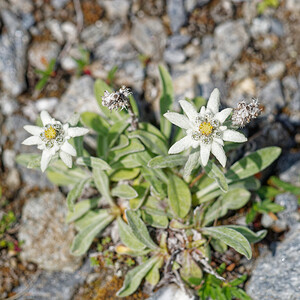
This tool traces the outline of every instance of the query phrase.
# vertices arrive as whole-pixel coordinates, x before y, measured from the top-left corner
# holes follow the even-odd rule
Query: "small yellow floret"
[[[56,136],[56,130],[51,126],[46,130],[45,131],[45,137],[49,140],[54,139]]]
[[[209,122],[204,122],[200,124],[199,129],[202,134],[208,136],[212,133],[213,127]]]

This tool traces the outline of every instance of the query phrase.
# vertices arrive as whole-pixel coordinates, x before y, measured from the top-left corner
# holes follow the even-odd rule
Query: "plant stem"
[[[132,130],[137,130],[139,126],[138,125],[138,118],[135,114],[134,112],[131,104],[129,100],[128,103],[128,111],[131,118],[131,126]]]

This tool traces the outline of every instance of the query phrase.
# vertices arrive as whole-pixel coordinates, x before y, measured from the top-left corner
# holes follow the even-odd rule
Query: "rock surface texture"
[[[65,223],[65,218],[67,211],[64,197],[57,191],[54,193],[43,193],[36,197],[28,199],[23,209],[21,227],[19,233],[19,240],[24,242],[22,246],[21,258],[26,261],[34,262],[41,268],[47,270],[73,272],[81,266],[81,258],[72,256],[69,251],[70,246],[75,235],[75,229]]]
[[[300,287],[299,283],[300,273],[300,262],[299,258],[300,248],[300,225],[295,225],[283,242],[278,244],[275,250],[275,253],[269,253],[265,256],[257,260],[256,265],[254,269],[249,283],[247,287],[247,291],[253,300],[259,300],[263,299],[274,300],[281,299],[300,300]]]

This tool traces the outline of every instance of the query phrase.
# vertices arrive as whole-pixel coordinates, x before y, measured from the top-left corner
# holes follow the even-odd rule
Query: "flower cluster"
[[[252,99],[252,103],[248,104],[244,101],[239,102],[236,109],[234,109],[232,117],[232,124],[235,126],[243,127],[247,124],[253,119],[258,117],[261,112],[261,109],[259,108],[259,104],[257,99]]]
[[[58,152],[60,157],[65,164],[70,168],[72,167],[72,156],[76,156],[76,151],[72,145],[68,141],[70,138],[85,135],[90,130],[83,128],[77,127],[69,128],[69,124],[63,124],[50,116],[47,111],[42,111],[40,116],[44,127],[35,126],[31,125],[25,125],[24,128],[26,131],[33,135],[22,142],[22,144],[27,145],[37,145],[37,148],[43,151],[41,161],[41,169],[44,173],[52,157]]]
[[[193,104],[185,100],[178,101],[180,104],[186,116],[173,112],[166,112],[164,115],[170,122],[186,130],[186,136],[174,144],[169,150],[169,154],[175,154],[183,151],[191,147],[196,148],[200,146],[200,159],[203,166],[206,166],[209,160],[210,152],[214,155],[223,167],[225,167],[227,159],[223,148],[224,144],[224,141],[239,142],[244,142],[248,139],[244,135],[223,125],[223,124],[232,112],[232,108],[227,108],[219,112],[220,98],[220,94],[218,89],[214,89],[210,96],[209,100],[206,107],[202,107],[199,114]]]
[[[123,86],[116,92],[110,93],[107,91],[104,92],[104,96],[102,96],[102,105],[107,107],[111,110],[123,109],[127,109],[129,105],[129,98],[128,98],[132,93],[129,88],[127,88]]]

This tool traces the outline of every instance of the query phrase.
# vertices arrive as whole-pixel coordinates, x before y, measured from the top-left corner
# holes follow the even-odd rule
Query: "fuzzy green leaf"
[[[162,140],[155,135],[149,132],[141,130],[137,130],[128,134],[129,139],[130,138],[137,138],[146,146],[148,150],[156,154],[161,155],[166,155],[168,151],[167,146]]]
[[[87,127],[92,129],[98,133],[99,133],[102,135],[106,135],[108,132],[110,126],[108,122],[103,118],[96,113],[92,112],[83,112],[81,115],[81,122]]]
[[[110,170],[111,168],[106,161],[103,160],[99,158],[95,157],[79,157],[76,159],[76,163],[79,165],[83,165],[94,168],[98,168],[102,170]]]
[[[92,180],[90,179],[92,178],[88,178],[84,179],[75,184],[74,186],[69,192],[67,196],[67,204],[69,211],[74,212],[74,204],[77,198],[79,198],[82,193],[83,190],[85,185]]]
[[[129,271],[126,275],[125,278],[122,288],[117,292],[117,296],[121,297],[125,297],[130,295],[136,291],[136,290],[139,286],[142,280],[148,273],[159,260],[161,258],[157,256],[154,256],[142,264]]]
[[[83,200],[75,204],[73,213],[69,211],[66,217],[66,222],[69,223],[74,221],[78,219],[91,209],[95,208],[99,202],[100,200],[100,198],[93,198],[89,199]]]
[[[212,222],[216,219],[220,218],[226,215],[229,209],[233,209],[235,210],[240,208],[244,206],[249,200],[251,196],[250,192],[244,189],[233,189],[235,190],[231,190],[227,193],[219,197],[217,201],[214,202],[212,206],[210,206],[206,212],[203,223],[206,225]]]
[[[169,178],[168,187],[168,195],[170,206],[175,215],[180,218],[184,218],[188,213],[190,211],[191,205],[191,195],[190,190],[186,183],[177,176],[170,174]]]
[[[230,168],[226,174],[226,178],[230,181],[237,181],[251,176],[263,170],[271,164],[278,158],[281,153],[281,149],[278,147],[266,147],[255,152],[243,158],[237,162]]]
[[[124,119],[119,121],[115,123],[109,128],[108,135],[108,142],[109,148],[113,147],[115,143],[119,137],[125,130],[129,125],[130,123],[130,118],[129,120],[127,116]]]
[[[115,182],[119,182],[121,180],[130,180],[136,178],[140,172],[140,169],[138,168],[134,168],[132,169],[121,169],[116,171],[110,175],[110,180]]]
[[[111,192],[113,196],[118,197],[124,199],[132,199],[138,196],[138,194],[135,189],[130,186],[126,184],[120,184],[113,188]]]
[[[174,167],[183,165],[186,161],[188,159],[184,156],[180,155],[168,155],[166,156],[157,156],[153,158],[148,162],[148,166],[151,168],[172,168]]]
[[[124,222],[121,217],[118,217],[117,221],[118,223],[119,234],[122,242],[128,247],[133,250],[138,251],[140,251],[146,248],[146,246],[141,242],[136,237],[133,233],[131,227]]]
[[[114,206],[114,202],[112,199],[110,192],[109,184],[109,180],[107,175],[104,171],[99,168],[93,168],[93,179],[97,189],[109,203],[113,206]]]
[[[139,218],[136,212],[131,210],[126,210],[126,216],[128,223],[132,230],[132,232],[136,237],[140,241],[146,246],[151,249],[157,249],[158,246],[153,242],[150,236],[146,226],[143,221]]]
[[[267,234],[267,230],[263,230],[256,232],[251,231],[248,227],[235,225],[228,225],[225,227],[233,229],[239,232],[245,237],[246,237],[249,242],[250,243],[254,243],[258,242],[263,239],[266,235]]]
[[[219,167],[215,164],[210,161],[209,161],[207,165],[205,168],[206,173],[210,178],[214,179],[222,191],[226,193],[228,190],[228,185],[225,176]]]
[[[76,256],[79,256],[84,254],[88,249],[92,243],[94,238],[102,231],[113,221],[115,217],[106,212],[105,214],[101,213],[96,217],[92,223],[77,234],[73,241],[71,248],[71,253]]]
[[[130,142],[130,144],[124,148],[110,152],[109,157],[109,158],[111,162],[115,162],[119,160],[122,157],[129,154],[139,152],[144,150],[145,148],[141,142],[137,139],[131,139]]]
[[[212,236],[213,238],[221,240],[223,242],[229,246],[233,248],[238,252],[246,256],[247,259],[251,259],[252,255],[251,247],[247,239],[242,234],[235,230],[224,226],[218,226],[220,227],[216,227],[202,228],[203,233],[206,235]]]

